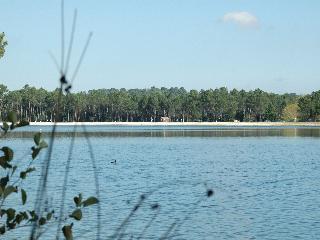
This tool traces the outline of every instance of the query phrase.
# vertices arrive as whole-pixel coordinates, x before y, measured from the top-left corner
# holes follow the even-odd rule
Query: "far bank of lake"
[[[68,126],[78,125],[97,126],[182,126],[180,127],[187,126],[210,126],[233,127],[296,127],[294,126],[301,127],[320,127],[320,122],[58,122],[55,124],[63,126],[63,125]],[[39,126],[47,126],[54,125],[54,122],[30,122],[30,125]]]

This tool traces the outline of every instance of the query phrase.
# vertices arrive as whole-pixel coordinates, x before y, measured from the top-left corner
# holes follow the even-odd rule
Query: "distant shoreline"
[[[88,126],[201,126],[234,127],[274,127],[272,126],[279,127],[288,127],[292,126],[303,127],[320,127],[320,122],[60,122],[56,125],[63,126],[85,125]],[[51,126],[55,124],[52,122],[30,122],[30,126]]]

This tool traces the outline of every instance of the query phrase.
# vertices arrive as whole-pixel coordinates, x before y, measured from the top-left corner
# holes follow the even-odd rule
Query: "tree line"
[[[183,88],[159,88],[153,87],[149,89],[99,89],[66,94],[62,95],[60,112],[63,121],[68,122],[96,121],[103,122],[107,121],[128,122],[158,122],[163,117],[167,117],[173,122],[206,121],[210,122],[223,121],[252,121],[256,122],[267,121],[318,121],[320,114],[320,91],[308,95],[302,96],[293,93],[287,94],[280,94],[270,93],[257,89],[252,91],[238,90],[234,89],[230,91],[224,87],[215,89],[199,90],[187,90]],[[43,121],[47,122],[58,120],[54,110],[57,106],[58,89],[51,91],[26,85],[22,89],[10,91],[5,85],[0,84],[0,120],[5,119],[7,111],[16,111],[19,120],[36,121]]]

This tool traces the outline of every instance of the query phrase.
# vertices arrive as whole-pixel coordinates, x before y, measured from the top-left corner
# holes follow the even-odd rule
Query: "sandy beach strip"
[[[216,127],[320,127],[320,122],[58,122],[57,125],[62,126],[87,125],[85,126],[146,126],[150,127],[155,126],[175,126],[180,127],[186,126],[205,127],[209,126]],[[49,126],[54,125],[54,122],[30,122],[30,126]]]

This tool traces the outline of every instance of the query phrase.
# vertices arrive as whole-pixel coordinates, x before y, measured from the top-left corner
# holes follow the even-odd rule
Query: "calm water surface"
[[[225,128],[213,127],[202,128],[192,127],[176,128],[151,127],[147,128],[137,127],[87,127],[98,167],[101,201],[102,234],[105,240],[112,235],[138,201],[140,195],[153,191],[142,206],[133,217],[126,229],[124,239],[136,239],[151,219],[156,216],[150,227],[143,235],[141,239],[159,239],[174,222],[184,222],[174,233],[173,239],[315,239],[320,236],[320,192],[319,188],[320,166],[320,128]],[[88,196],[95,194],[94,178],[88,145],[83,129],[78,127],[69,177],[68,191],[66,201],[66,209],[71,211],[73,203],[72,197],[81,191]],[[58,127],[49,179],[48,199],[51,206],[59,206],[64,173],[73,127]],[[19,132],[9,138],[9,145],[15,149],[17,161],[23,160],[29,146],[34,145],[29,133],[42,128],[43,132],[50,131],[50,127],[31,127]],[[85,210],[85,218],[74,226],[76,239],[94,239],[96,223],[95,213],[96,207]],[[36,171],[23,185],[29,190],[28,203],[31,209],[34,203],[39,171]],[[211,198],[205,198],[206,188],[212,188],[216,194]],[[45,153],[35,163],[39,170]],[[158,210],[151,210],[151,205],[157,203],[161,206]],[[55,231],[54,227],[48,230],[48,235]],[[109,163],[117,159],[117,164]],[[16,232],[16,236],[22,233]]]

